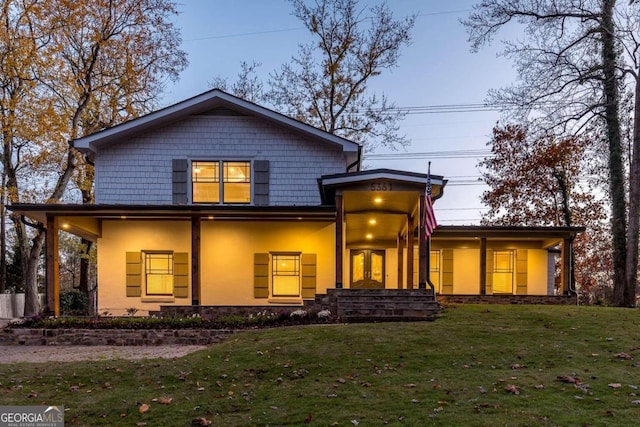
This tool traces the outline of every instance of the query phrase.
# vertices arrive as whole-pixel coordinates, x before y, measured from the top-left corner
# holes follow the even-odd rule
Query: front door
[[[385,285],[384,279],[385,277],[385,250],[353,249],[350,256],[351,262],[351,273],[350,288],[359,289],[384,289]]]

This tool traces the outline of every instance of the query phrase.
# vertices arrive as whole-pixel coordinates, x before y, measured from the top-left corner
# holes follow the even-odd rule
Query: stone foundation
[[[443,305],[459,303],[460,304],[522,304],[545,305],[577,305],[577,296],[534,295],[447,295],[439,294],[437,297],[438,302]]]
[[[0,345],[81,345],[85,346],[100,345],[131,346],[180,345],[207,345],[217,343],[222,341],[235,331],[231,330],[183,329],[170,330],[168,329],[148,330],[108,329],[39,329],[5,328],[0,331]]]

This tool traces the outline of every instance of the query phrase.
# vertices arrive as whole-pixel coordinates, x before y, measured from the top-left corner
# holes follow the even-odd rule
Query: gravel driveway
[[[34,363],[59,362],[91,361],[123,359],[177,358],[206,348],[208,346],[191,345],[132,346],[12,346],[0,346],[0,364],[5,364],[21,362]]]

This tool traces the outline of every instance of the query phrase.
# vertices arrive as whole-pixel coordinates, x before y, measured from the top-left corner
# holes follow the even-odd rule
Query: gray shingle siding
[[[173,159],[206,160],[220,159],[241,160],[269,160],[269,204],[281,206],[294,205],[318,205],[320,201],[317,180],[321,175],[345,172],[346,166],[342,149],[323,142],[314,141],[263,120],[250,117],[213,116],[196,116],[182,122],[170,125],[150,133],[113,144],[99,150],[96,156],[95,167],[96,173],[95,186],[96,204],[148,204],[167,205],[173,203]]]

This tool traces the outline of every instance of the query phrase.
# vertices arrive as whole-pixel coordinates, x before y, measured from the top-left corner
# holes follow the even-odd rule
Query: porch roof
[[[111,205],[99,204],[80,205],[76,204],[14,204],[6,207],[17,214],[23,215],[42,224],[46,224],[48,216],[58,217],[62,229],[92,241],[101,236],[101,220],[142,220],[189,220],[193,218],[200,218],[206,220],[296,221],[297,220],[334,222],[336,216],[335,207],[322,205],[316,206],[231,206],[191,205],[133,205],[117,204]]]
[[[580,233],[584,232],[586,228],[581,226],[565,227],[543,226],[481,226],[469,225],[461,226],[443,225],[437,227],[432,234],[433,240],[465,241],[485,239],[493,241],[520,242],[528,241],[531,242],[537,242],[542,247],[547,248],[551,248],[556,246],[566,239],[571,241]]]

